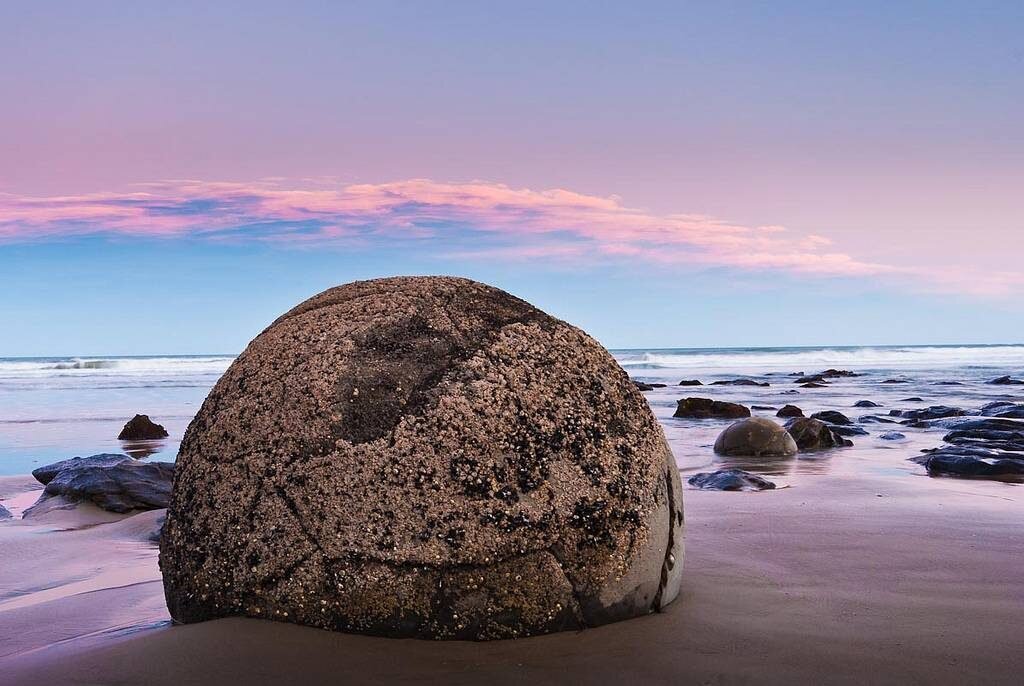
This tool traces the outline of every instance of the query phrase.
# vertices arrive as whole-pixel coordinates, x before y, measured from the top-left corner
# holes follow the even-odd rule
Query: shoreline
[[[841,683],[906,681],[1014,683],[1024,669],[1019,626],[1024,590],[1019,581],[1019,560],[1024,558],[1024,539],[1019,530],[1024,503],[1022,487],[1010,484],[986,498],[954,479],[932,479],[932,488],[922,489],[907,477],[835,476],[805,478],[795,487],[757,493],[723,493],[685,489],[687,528],[682,594],[664,613],[578,632],[487,643],[440,642],[374,638],[257,620],[235,618],[185,626],[154,625],[139,616],[162,608],[163,599],[152,544],[140,564],[158,575],[145,582],[101,588],[6,612],[0,602],[0,625],[10,629],[17,613],[20,639],[33,626],[66,635],[0,658],[5,683],[108,683],[209,684],[235,680],[258,684],[292,680],[368,682],[414,680],[421,683],[520,683],[559,683],[570,673],[578,683],[601,683],[617,675],[656,684],[677,681],[790,683],[794,680]],[[137,541],[143,528],[136,515],[116,522],[34,538],[75,537],[88,542],[110,541],[108,562],[118,568],[145,546]],[[116,613],[121,606],[133,620],[73,635],[61,622],[100,608]],[[10,541],[10,532],[25,526],[0,525],[0,541]]]

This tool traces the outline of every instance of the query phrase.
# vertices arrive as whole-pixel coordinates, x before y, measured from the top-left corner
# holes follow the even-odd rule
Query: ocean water
[[[779,478],[784,484],[823,474],[923,474],[923,469],[906,458],[941,443],[943,429],[914,429],[888,424],[861,424],[870,434],[851,437],[855,447],[801,456],[797,459],[762,463],[717,459],[710,448],[727,421],[674,419],[676,400],[693,395],[774,408],[790,403],[800,406],[806,415],[825,409],[839,410],[854,420],[863,415],[887,415],[890,409],[911,409],[940,404],[974,408],[996,399],[1024,400],[1024,386],[995,386],[986,382],[1003,374],[1024,378],[1024,345],[964,346],[895,346],[855,347],[613,350],[618,363],[635,379],[667,385],[644,394],[662,425],[684,474],[727,466],[739,466]],[[56,358],[0,358],[0,475],[23,474],[43,464],[77,455],[125,451],[147,459],[174,459],[184,430],[214,383],[234,359],[229,355],[195,356]],[[167,440],[128,445],[115,439],[124,423],[136,413],[148,414],[171,433]],[[862,376],[838,379],[824,389],[802,389],[789,374],[802,371],[809,375],[830,368],[853,370]],[[748,377],[770,386],[677,386],[681,379],[698,379],[704,382]],[[894,429],[907,435],[902,441],[884,441],[878,434]],[[852,407],[861,398],[883,405],[874,409]],[[774,417],[775,410],[754,410],[755,415]],[[992,483],[977,488],[1001,488],[1006,484]]]

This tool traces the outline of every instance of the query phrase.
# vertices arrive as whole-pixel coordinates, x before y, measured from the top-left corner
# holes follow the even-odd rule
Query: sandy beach
[[[0,575],[1,672],[4,684],[64,683],[68,684],[365,683],[564,683],[570,673],[575,683],[605,683],[613,679],[650,683],[1016,683],[1024,666],[1020,626],[1024,596],[1018,577],[1024,542],[1019,526],[1024,513],[1021,486],[936,479],[869,478],[807,477],[794,487],[758,493],[686,492],[686,563],[681,597],[661,614],[588,630],[513,641],[478,643],[378,639],[250,619],[231,619],[186,626],[170,626],[164,607],[154,545],[143,542],[155,512],[79,530],[45,533],[46,526],[8,523],[0,528],[5,559]],[[10,590],[31,577],[33,587],[12,598]]]

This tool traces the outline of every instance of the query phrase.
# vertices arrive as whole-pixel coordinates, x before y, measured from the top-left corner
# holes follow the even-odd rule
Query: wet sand
[[[492,643],[431,642],[363,637],[250,619],[232,619],[187,626],[166,626],[154,548],[142,541],[149,522],[133,518],[74,531],[42,531],[23,522],[0,524],[0,646],[0,683],[118,684],[446,683],[760,683],[1019,683],[1024,667],[1024,586],[1019,579],[1024,550],[1024,486],[908,476],[883,477],[834,475],[806,475],[788,488],[757,493],[686,492],[686,570],[681,596],[665,613],[580,632]],[[67,587],[74,567],[99,567],[101,579],[91,588]],[[11,606],[11,585],[27,579],[38,589],[13,598],[22,606]],[[25,602],[52,585],[64,586],[45,602]]]

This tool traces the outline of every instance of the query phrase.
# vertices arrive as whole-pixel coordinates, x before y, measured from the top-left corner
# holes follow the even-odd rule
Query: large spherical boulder
[[[714,451],[719,454],[729,456],[776,456],[783,457],[797,455],[797,446],[792,437],[782,426],[767,418],[753,417],[732,424],[719,434],[714,445]]]
[[[682,562],[682,510],[680,477],[663,434],[640,392],[607,352],[583,332],[502,291],[461,278],[417,277],[358,282],[325,291],[287,312],[249,344],[210,393],[183,439],[160,555],[167,603],[174,620],[190,623],[233,614],[275,619],[331,629],[404,637],[492,639],[587,627],[656,611],[677,596]]]

